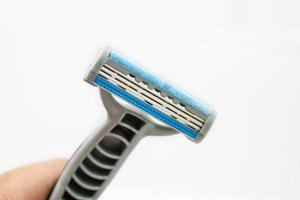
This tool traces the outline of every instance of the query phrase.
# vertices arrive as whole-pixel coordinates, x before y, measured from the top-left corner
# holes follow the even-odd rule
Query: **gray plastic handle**
[[[103,90],[100,90],[101,97],[108,114],[108,119],[104,126],[96,132],[92,134],[84,141],[71,158],[64,169],[60,177],[49,198],[49,200],[96,200],[102,193],[116,174],[137,143],[145,136],[149,135],[162,136],[175,134],[176,131],[167,127],[156,124],[150,119],[138,110],[122,105],[109,93]]]
[[[66,166],[49,199],[54,200],[62,199],[65,200],[86,200],[97,199],[115,175],[132,150],[141,139],[141,135],[137,133],[136,125],[144,125],[144,123],[141,119],[139,124],[135,122],[136,127],[132,127],[126,120],[134,119],[135,116],[127,114],[119,121],[109,121],[97,132],[88,137],[78,149],[72,157]]]

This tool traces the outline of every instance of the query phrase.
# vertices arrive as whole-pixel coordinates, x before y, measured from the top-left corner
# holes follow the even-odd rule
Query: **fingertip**
[[[67,161],[65,158],[56,158],[50,160],[21,167],[11,171],[7,172],[0,176],[0,196],[5,198],[3,200],[13,199],[14,200],[33,200],[31,199],[40,200],[45,200],[52,189],[63,169]]]

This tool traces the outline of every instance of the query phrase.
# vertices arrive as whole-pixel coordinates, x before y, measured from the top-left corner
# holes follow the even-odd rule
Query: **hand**
[[[19,168],[6,173],[0,176],[0,199],[3,200],[47,200],[47,199],[59,176],[63,168],[67,161],[63,159],[56,159],[48,161],[30,165]]]

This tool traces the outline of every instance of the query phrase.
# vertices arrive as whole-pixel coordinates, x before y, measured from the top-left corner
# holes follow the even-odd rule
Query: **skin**
[[[0,199],[3,200],[47,200],[47,198],[55,184],[66,163],[66,159],[55,159],[39,163],[33,164],[18,168],[14,170],[7,172],[0,176]]]

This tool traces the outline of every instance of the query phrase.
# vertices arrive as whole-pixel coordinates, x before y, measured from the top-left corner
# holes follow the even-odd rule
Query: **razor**
[[[107,113],[107,121],[101,128],[92,134],[84,141],[71,158],[65,167],[49,198],[51,200],[95,200],[100,196],[116,174],[126,159],[140,140],[146,136],[160,136],[173,135],[179,132],[183,134],[193,142],[198,143],[204,138],[211,126],[215,118],[215,112],[211,107],[201,101],[195,99],[144,69],[144,68],[112,49],[106,48],[93,63],[91,69],[87,74],[85,80],[92,85],[99,88],[101,98]]]

